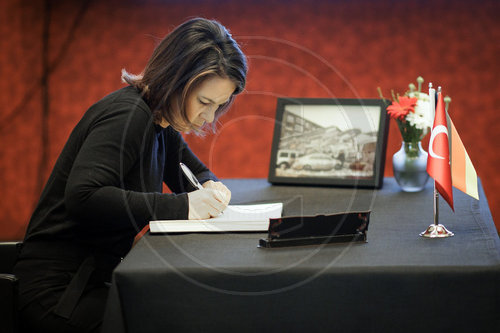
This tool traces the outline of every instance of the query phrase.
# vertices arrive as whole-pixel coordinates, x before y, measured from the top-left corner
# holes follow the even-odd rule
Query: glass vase
[[[392,159],[394,176],[401,189],[406,192],[417,192],[423,190],[429,177],[426,171],[428,153],[422,149],[421,141],[415,142],[403,142],[400,150],[394,154]]]

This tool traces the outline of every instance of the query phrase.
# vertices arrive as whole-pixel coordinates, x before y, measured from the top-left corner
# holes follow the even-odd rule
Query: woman
[[[247,69],[245,57],[226,29],[217,22],[198,18],[183,23],[164,38],[154,51],[142,74],[136,76],[123,71],[122,78],[129,85],[105,97],[90,108],[76,126],[57,161],[30,221],[19,259],[14,271],[20,279],[20,298],[21,320],[25,330],[31,332],[81,332],[98,331],[102,320],[111,272],[130,249],[135,235],[152,219],[181,219],[206,218],[217,215],[229,204],[230,192],[191,152],[179,132],[201,132],[228,109],[235,96],[244,89]],[[188,165],[205,189],[192,188],[178,167],[180,162]],[[163,181],[172,190],[172,194],[161,194]]]

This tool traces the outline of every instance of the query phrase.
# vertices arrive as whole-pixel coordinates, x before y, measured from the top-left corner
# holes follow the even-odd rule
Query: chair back
[[[18,255],[22,242],[17,242],[0,242],[0,273],[11,274],[14,266],[17,260]]]
[[[18,280],[15,275],[12,274],[13,268],[17,260],[19,250],[22,243],[20,242],[0,242],[0,296],[0,320],[2,332],[14,333],[18,332],[18,312],[17,308]]]

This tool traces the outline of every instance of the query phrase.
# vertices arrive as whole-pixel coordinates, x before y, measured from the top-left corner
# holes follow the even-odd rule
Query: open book
[[[281,217],[283,207],[283,203],[273,203],[271,204],[239,205],[229,205],[218,217],[202,220],[164,220],[150,221],[149,225],[151,233],[172,233],[195,232],[223,232],[246,231],[267,231],[269,227],[269,219]]]

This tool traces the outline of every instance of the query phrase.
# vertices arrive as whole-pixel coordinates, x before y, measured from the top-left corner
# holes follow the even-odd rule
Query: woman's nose
[[[202,114],[202,116],[205,122],[208,123],[212,123],[214,121],[216,108],[214,107],[215,108],[210,108],[210,110],[208,110]]]

